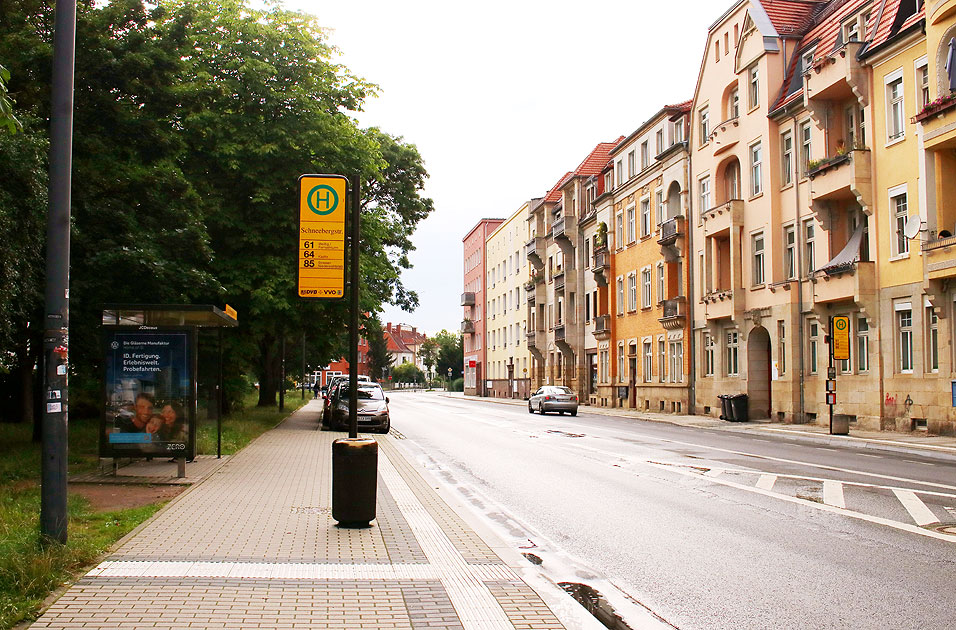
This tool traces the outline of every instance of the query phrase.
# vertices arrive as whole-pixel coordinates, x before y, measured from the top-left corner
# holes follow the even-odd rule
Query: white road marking
[[[704,476],[709,477],[716,477],[722,474],[723,470],[721,469],[717,469],[713,468],[704,473]]]
[[[825,504],[840,508],[846,508],[843,489],[843,485],[840,481],[824,480],[823,485],[823,499]]]
[[[777,479],[777,476],[772,474],[761,474],[756,484],[756,487],[765,490],[772,490],[775,483]]]
[[[904,507],[917,524],[921,526],[939,522],[939,520],[936,516],[912,491],[900,489],[894,489],[893,491]]]
[[[800,431],[770,427],[757,427],[762,430],[783,433],[787,433],[809,435],[819,437],[823,435],[832,439],[840,439],[845,441],[849,444],[862,442],[876,444],[888,444],[912,447],[915,445],[911,442],[888,440],[873,440],[852,436],[832,436],[809,431]],[[953,452],[953,447],[924,444],[918,444],[918,448],[937,450],[945,452]]]
[[[883,456],[872,454],[861,453],[860,455],[865,456],[863,457],[878,458],[883,458]]]
[[[947,534],[883,518],[864,514],[841,508],[760,489],[720,478],[711,478],[710,482],[736,488],[745,491],[751,492],[816,509],[890,527],[896,529],[948,542],[956,543],[956,535]],[[689,477],[700,478],[700,474],[689,470],[684,470],[663,464],[648,462],[648,464],[662,470],[669,470],[674,473]]]

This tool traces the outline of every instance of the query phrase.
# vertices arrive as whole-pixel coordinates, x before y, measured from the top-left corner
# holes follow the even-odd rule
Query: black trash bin
[[[720,420],[733,421],[733,410],[729,400],[731,396],[724,394],[722,394],[717,396],[720,400],[721,408],[721,412],[719,416]]]
[[[729,396],[729,402],[732,409],[732,421],[744,422],[749,420],[748,409],[748,395],[742,393]]]
[[[364,438],[343,438],[335,440],[332,445],[332,516],[339,526],[349,528],[368,527],[370,522],[375,519],[376,507],[378,444],[374,439]]]

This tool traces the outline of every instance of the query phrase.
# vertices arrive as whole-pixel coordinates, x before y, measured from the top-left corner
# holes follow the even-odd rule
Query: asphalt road
[[[400,442],[520,551],[543,559],[542,569],[551,579],[586,582],[605,592],[617,588],[673,626],[684,629],[811,628],[956,628],[956,609],[951,592],[956,580],[956,536],[940,530],[947,525],[956,526],[956,463],[911,455],[820,446],[747,431],[703,429],[590,414],[583,408],[577,417],[529,415],[526,408],[425,394],[391,393],[392,427],[407,439]]]

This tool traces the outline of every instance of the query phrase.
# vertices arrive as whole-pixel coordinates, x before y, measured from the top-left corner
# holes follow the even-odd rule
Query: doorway
[[[769,332],[764,328],[758,326],[751,331],[747,342],[748,369],[747,388],[749,408],[748,414],[750,419],[765,419],[770,417],[771,398],[771,346]]]

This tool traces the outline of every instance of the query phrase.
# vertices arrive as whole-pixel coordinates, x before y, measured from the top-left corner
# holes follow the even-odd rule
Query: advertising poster
[[[105,375],[106,397],[100,444],[100,457],[194,456],[194,359],[193,330],[184,328],[141,329],[105,328]]]

